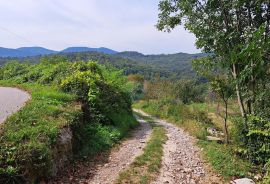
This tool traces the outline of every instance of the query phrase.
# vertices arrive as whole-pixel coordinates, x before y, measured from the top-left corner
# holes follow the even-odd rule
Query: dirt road
[[[167,131],[168,140],[164,146],[164,152],[162,164],[159,177],[152,184],[216,184],[214,183],[220,184],[224,181],[214,173],[212,173],[204,162],[201,157],[200,149],[195,145],[196,140],[191,136],[178,127],[174,125],[163,120],[157,119],[152,117],[154,121],[161,125],[165,127]],[[149,115],[139,110],[134,110],[139,113],[145,116],[149,116]]]

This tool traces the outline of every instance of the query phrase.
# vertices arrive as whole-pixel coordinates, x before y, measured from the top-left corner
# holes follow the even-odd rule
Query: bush
[[[247,125],[245,125],[242,119],[235,119],[235,126],[234,131],[235,133],[233,134],[234,140],[239,146],[238,150],[237,148],[238,153],[242,154],[242,155],[247,157],[251,162],[258,164],[265,164],[270,158],[270,122],[265,119],[255,116],[249,116]]]

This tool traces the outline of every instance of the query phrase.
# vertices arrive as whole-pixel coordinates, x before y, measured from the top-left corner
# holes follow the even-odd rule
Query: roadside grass
[[[165,128],[161,126],[157,126],[154,121],[150,118],[141,116],[142,117],[152,125],[153,129],[150,140],[148,141],[146,146],[143,151],[143,154],[135,159],[135,161],[131,164],[129,168],[121,173],[115,183],[116,184],[123,184],[127,183],[132,184],[149,184],[157,175],[161,166],[163,151],[163,145],[167,139],[166,132]],[[138,115],[138,113],[135,114]]]
[[[224,145],[211,142],[207,141],[205,137],[209,135],[206,130],[209,125],[199,122],[191,117],[194,116],[193,111],[190,111],[190,108],[197,110],[206,108],[206,104],[197,104],[184,106],[180,109],[179,107],[175,107],[175,111],[178,111],[178,113],[168,113],[167,105],[161,106],[158,102],[148,101],[150,102],[141,101],[135,104],[134,103],[134,108],[140,109],[152,115],[156,116],[157,112],[161,115],[157,117],[163,118],[185,130],[191,135],[198,139],[198,145],[202,150],[203,155],[204,159],[208,161],[212,166],[215,171],[223,176],[225,180],[229,181],[231,178],[238,177],[247,177],[252,169],[252,166],[247,160],[243,159],[235,154],[233,145]],[[216,126],[214,122],[212,126]],[[187,113],[192,113],[191,116]],[[222,122],[218,122],[219,125]],[[169,108],[174,108],[173,106]],[[171,109],[168,110],[172,111]],[[198,107],[198,109],[195,108]]]
[[[19,85],[10,81],[1,81],[0,86],[11,86],[20,88],[26,90],[31,94],[31,98],[27,103],[20,111],[9,117],[1,127],[0,136],[1,134],[0,145],[0,177],[3,173],[3,177],[11,178],[25,168],[35,171],[37,176],[42,175],[45,173],[50,173],[48,166],[52,164],[52,159],[50,149],[56,141],[60,128],[75,122],[80,113],[80,108],[74,103],[75,99],[73,95],[61,92],[57,88],[50,86],[43,86],[36,84],[21,84]]]
[[[34,65],[11,62],[0,68],[0,85],[20,88],[30,92],[32,99],[20,110],[7,119],[5,123],[0,126],[0,183],[38,183],[40,179],[47,179],[53,175],[57,161],[65,161],[58,157],[68,153],[67,157],[73,159],[96,155],[96,154],[109,149],[120,141],[127,134],[130,129],[138,125],[138,123],[132,113],[130,93],[131,86],[127,86],[127,80],[120,72],[112,68],[103,67],[92,61],[86,62],[66,62],[61,59],[54,58],[53,61],[45,60],[38,64]],[[72,133],[72,140],[66,149],[66,145],[62,146],[64,137],[58,133],[67,132],[61,128],[68,128]]]
[[[251,169],[251,165],[245,160],[241,159],[234,154],[231,146],[227,145],[218,144],[213,142],[203,141],[199,140],[201,141],[198,141],[198,145],[202,148],[203,148],[203,155],[206,160],[211,164],[213,168],[217,171],[223,176],[225,180],[229,180],[233,177],[246,177],[248,176]]]
[[[127,136],[130,129],[135,127],[139,124],[134,117],[129,115],[124,112],[120,114],[111,114],[110,116],[117,124],[113,126],[111,125],[104,125],[93,122],[83,122],[82,118],[81,105],[76,102],[76,96],[68,93],[64,93],[55,86],[47,85],[42,85],[35,83],[30,83],[18,84],[11,80],[1,80],[0,86],[15,87],[27,91],[31,94],[31,98],[22,109],[8,118],[0,127],[0,178],[3,177],[4,181],[14,178],[17,181],[24,182],[20,179],[20,173],[26,169],[34,171],[37,178],[39,177],[49,176],[51,171],[50,169],[53,161],[52,154],[52,149],[55,144],[61,128],[70,125],[73,130],[74,142],[74,157],[77,159],[88,157],[109,149],[120,141],[123,137]]]

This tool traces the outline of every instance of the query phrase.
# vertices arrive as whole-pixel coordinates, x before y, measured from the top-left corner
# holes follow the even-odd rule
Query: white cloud
[[[1,46],[6,47],[16,47],[37,45],[53,49],[60,50],[69,46],[83,46],[96,47],[105,46],[119,51],[128,50],[134,50],[146,53],[156,53],[191,52],[198,52],[194,45],[195,37],[180,27],[171,33],[158,32],[154,26],[157,22],[158,6],[158,0],[63,0],[0,0],[0,32]]]

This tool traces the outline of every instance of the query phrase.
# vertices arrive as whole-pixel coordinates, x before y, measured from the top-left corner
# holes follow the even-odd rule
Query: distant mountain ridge
[[[71,47],[67,48],[59,52],[66,53],[82,52],[97,52],[107,54],[114,54],[118,53],[117,51],[103,47],[97,48],[81,47]]]
[[[97,52],[107,54],[114,54],[119,53],[116,51],[108,48],[102,47],[98,48],[82,47],[70,47],[65,49],[61,51],[56,51],[48,49],[41,47],[23,47],[15,49],[7,48],[0,47],[0,57],[27,57],[43,55],[47,55],[61,53],[65,53],[84,52]]]
[[[137,52],[131,51],[124,51],[126,52],[121,52],[116,54],[117,56],[132,60],[144,65],[147,65],[154,66],[159,69],[165,71],[169,71],[172,73],[177,73],[177,75],[180,73],[185,73],[185,74],[189,73],[195,76],[195,72],[192,70],[191,61],[195,59],[208,56],[210,54],[202,53],[193,54],[183,53],[167,54],[149,55],[145,55]]]

